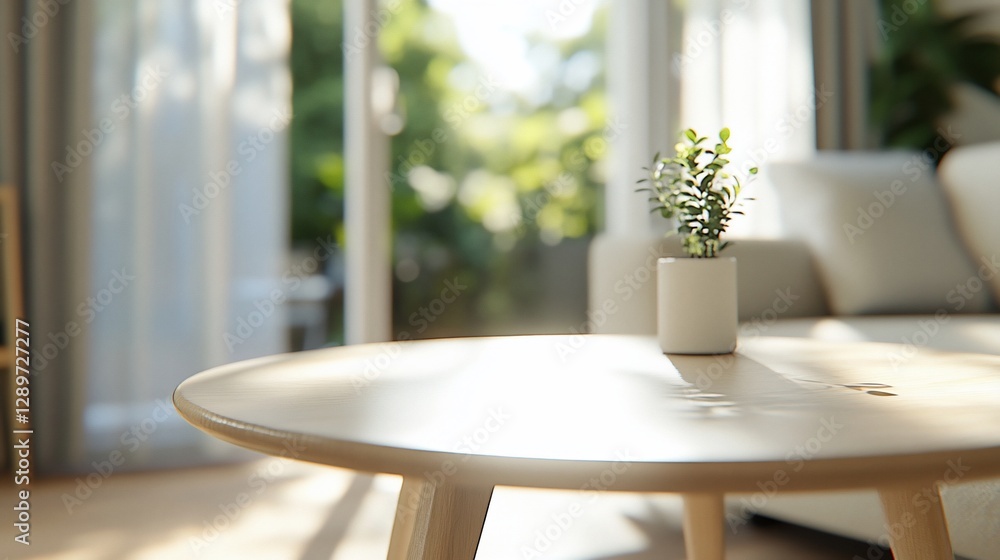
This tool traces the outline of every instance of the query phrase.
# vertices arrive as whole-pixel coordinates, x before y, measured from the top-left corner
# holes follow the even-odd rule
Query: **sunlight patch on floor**
[[[13,552],[12,560],[174,560],[180,558],[202,560],[356,560],[385,558],[401,483],[400,477],[383,475],[373,477],[336,468],[265,458],[254,462],[209,468],[112,475],[71,514],[64,505],[61,496],[78,488],[76,478],[41,480],[32,491],[33,523],[31,547]],[[551,491],[500,487],[495,491],[477,559],[486,560],[533,558],[544,560],[649,560],[684,556],[679,496]],[[801,535],[793,528],[762,529],[750,526],[727,539],[732,560],[838,560],[854,549],[816,534]]]

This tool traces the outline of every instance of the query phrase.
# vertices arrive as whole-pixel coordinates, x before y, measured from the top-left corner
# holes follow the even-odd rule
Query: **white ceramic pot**
[[[736,348],[738,328],[736,261],[735,257],[717,257],[713,258],[660,258],[657,263],[657,329],[660,346],[665,353],[692,354],[721,354],[733,352]]]

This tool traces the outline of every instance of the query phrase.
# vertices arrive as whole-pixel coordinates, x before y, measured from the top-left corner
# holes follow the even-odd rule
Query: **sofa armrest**
[[[682,255],[680,240],[675,237],[628,237],[600,235],[591,242],[588,266],[588,326],[592,332],[612,334],[651,334],[656,332],[656,260],[661,257]],[[744,239],[733,242],[725,253],[737,258],[739,317],[752,328],[756,325],[766,325],[778,318],[820,316],[828,313],[824,292],[807,246],[798,241]]]

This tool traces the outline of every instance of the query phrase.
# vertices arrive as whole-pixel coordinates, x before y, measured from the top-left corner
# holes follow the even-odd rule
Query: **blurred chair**
[[[339,255],[334,255],[322,263],[322,268],[316,273],[302,277],[300,286],[289,293],[286,304],[289,335],[294,336],[296,332],[301,332],[301,344],[291,346],[296,350],[308,350],[322,347],[327,344],[329,333],[329,310],[332,300],[343,287],[343,276],[342,263]],[[292,262],[302,262],[301,255],[296,255],[293,251]]]

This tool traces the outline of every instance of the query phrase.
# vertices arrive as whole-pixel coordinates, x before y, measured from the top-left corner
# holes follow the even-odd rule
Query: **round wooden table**
[[[898,560],[953,558],[938,488],[942,484],[1000,475],[1000,357],[924,351],[909,356],[901,346],[866,343],[839,344],[788,338],[743,338],[735,354],[712,356],[663,355],[653,337],[581,335],[450,339],[351,346],[263,358],[219,367],[193,376],[177,387],[173,402],[186,420],[218,438],[262,452],[363,471],[403,475],[404,480],[389,550],[390,559],[473,559],[494,485],[584,490],[682,493],[685,500],[685,535],[690,559],[723,558],[723,494],[865,488],[878,488],[887,519],[886,532]]]

